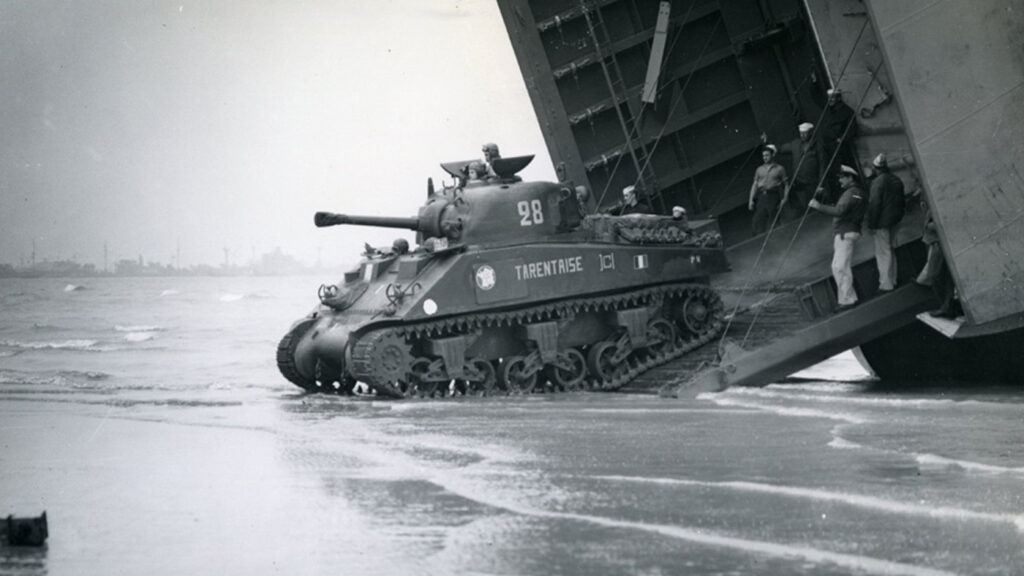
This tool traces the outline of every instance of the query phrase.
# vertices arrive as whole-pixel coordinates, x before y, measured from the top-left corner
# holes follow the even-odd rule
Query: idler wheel
[[[672,323],[663,318],[656,318],[648,324],[646,335],[647,339],[647,347],[650,353],[655,356],[660,356],[674,348],[676,341],[676,330]]]
[[[711,329],[712,325],[713,314],[705,301],[699,295],[691,295],[684,302],[680,310],[680,314],[682,322],[689,332],[699,337],[705,334]]]
[[[528,364],[525,357],[521,356],[513,356],[504,360],[499,371],[499,378],[509,393],[531,393],[537,384],[537,370],[533,369]]]
[[[549,378],[553,384],[562,389],[568,391],[579,390],[587,371],[586,359],[581,352],[574,348],[570,348],[560,353],[553,363],[547,367]]]
[[[276,358],[278,368],[282,375],[288,380],[297,386],[307,391],[313,392],[320,391],[316,379],[316,366],[313,357],[300,359],[296,358],[296,349],[303,336],[311,329],[316,320],[311,318],[299,323],[284,336],[278,344]]]
[[[618,351],[616,343],[608,341],[603,341],[592,346],[587,357],[587,365],[590,372],[593,376],[603,381],[612,381],[624,364],[615,362],[615,357]]]

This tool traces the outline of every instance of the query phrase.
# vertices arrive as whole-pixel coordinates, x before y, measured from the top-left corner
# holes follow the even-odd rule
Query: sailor
[[[894,289],[897,279],[897,262],[893,252],[897,226],[903,217],[905,208],[904,193],[904,186],[900,178],[890,172],[885,154],[880,152],[871,163],[878,174],[871,183],[866,218],[866,228],[874,237],[875,256],[879,274],[879,292],[888,292]]]
[[[943,253],[936,223],[932,214],[927,205],[922,198],[922,205],[926,211],[925,222],[922,234],[922,240],[928,247],[926,263],[915,280],[917,284],[931,288],[936,298],[940,303],[940,307],[928,312],[929,316],[950,319],[955,318],[963,314],[962,306],[956,294],[956,287]]]
[[[802,217],[812,196],[815,189],[822,180],[824,167],[827,163],[821,141],[813,133],[814,125],[805,121],[798,126],[799,138],[790,142],[787,146],[792,158],[792,170],[793,178],[789,195],[789,200],[784,207],[790,220]]]
[[[749,195],[748,208],[753,212],[752,225],[753,234],[757,235],[765,232],[769,229],[781,203],[788,199],[787,183],[788,179],[785,169],[774,161],[778,148],[772,144],[767,144],[762,151],[763,164],[756,169]]]
[[[647,204],[640,200],[635,185],[629,185],[622,189],[622,201],[618,204],[607,210],[606,213],[613,215],[650,214],[651,211]]]
[[[673,220],[686,222],[686,211],[684,207],[676,205],[672,207],[672,216]]]
[[[833,186],[838,175],[835,166],[846,164],[851,166],[856,164],[855,155],[849,146],[856,134],[858,127],[853,109],[842,100],[842,91],[837,87],[827,91],[828,101],[823,117],[820,132],[824,155],[830,169],[826,181]]]
[[[853,307],[859,301],[853,285],[852,260],[855,243],[859,239],[861,226],[867,206],[865,195],[857,185],[857,171],[850,166],[842,165],[839,172],[839,182],[843,192],[835,206],[823,204],[815,197],[810,202],[808,207],[833,216],[834,250],[832,265],[832,273],[837,286],[838,307],[835,312],[841,312]]]

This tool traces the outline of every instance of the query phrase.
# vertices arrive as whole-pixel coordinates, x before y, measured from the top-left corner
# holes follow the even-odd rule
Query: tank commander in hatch
[[[647,204],[640,200],[635,185],[629,185],[622,190],[622,201],[616,205],[607,210],[605,214],[620,216],[638,214],[650,214],[651,211]]]
[[[483,163],[485,164],[487,171],[486,176],[497,178],[497,174],[494,172],[492,164],[494,161],[501,158],[498,146],[494,143],[487,143],[482,146],[482,151],[484,155],[484,159]]]

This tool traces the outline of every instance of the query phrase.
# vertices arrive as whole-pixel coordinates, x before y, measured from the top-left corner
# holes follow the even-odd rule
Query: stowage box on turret
[[[587,192],[568,183],[524,182],[515,174],[532,160],[532,155],[493,160],[493,175],[483,180],[466,179],[467,161],[441,164],[455,178],[455,185],[435,191],[428,183],[428,201],[410,218],[363,217],[317,212],[315,222],[318,227],[346,224],[415,229],[418,246],[411,251],[404,239],[385,249],[367,247],[358,268],[347,273],[341,284],[320,286],[320,303],[308,316],[296,322],[277,347],[277,363],[284,377],[305,390],[349,394],[360,381],[375,395],[393,398],[527,393],[538,390],[615,390],[646,370],[680,356],[714,338],[722,328],[722,303],[708,285],[709,276],[728,269],[715,221],[688,222],[665,216],[611,216],[587,214]]]

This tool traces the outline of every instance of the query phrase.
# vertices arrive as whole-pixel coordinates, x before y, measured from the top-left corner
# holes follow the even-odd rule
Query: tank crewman
[[[494,171],[492,165],[493,161],[501,158],[498,146],[494,143],[487,143],[482,146],[482,151],[484,155],[484,163],[487,169],[487,176],[497,178],[497,175]]]
[[[866,218],[866,225],[869,231],[874,237],[875,254],[879,275],[879,291],[884,292],[892,291],[895,287],[897,278],[897,263],[893,251],[897,226],[902,219],[905,211],[904,186],[900,178],[892,174],[888,167],[886,155],[882,153],[873,159],[872,164],[878,174],[871,183]]]
[[[825,155],[820,139],[813,133],[814,125],[805,121],[798,126],[799,138],[791,142],[787,146],[792,158],[792,172],[793,177],[789,195],[789,200],[784,207],[791,220],[802,217],[816,188],[822,180],[824,169],[828,161]]]
[[[842,91],[837,87],[827,91],[828,101],[820,132],[826,164],[832,162],[827,181],[831,187],[834,183],[839,172],[835,167],[841,165],[857,166],[855,155],[851,150],[849,144],[856,135],[858,127],[853,109],[842,100]]]
[[[769,228],[781,203],[788,199],[787,176],[785,169],[774,161],[778,149],[773,144],[767,144],[762,151],[763,164],[756,169],[749,196],[748,209],[753,212],[752,225],[754,236],[766,232]]]
[[[857,171],[851,167],[842,164],[838,178],[843,191],[836,205],[822,204],[816,197],[809,202],[809,207],[823,213],[833,216],[834,252],[831,268],[837,287],[838,307],[835,312],[841,312],[853,307],[857,302],[858,298],[853,285],[852,258],[855,244],[860,235],[861,226],[867,208],[867,204],[864,193],[857,185]]]
[[[650,214],[651,211],[647,204],[638,199],[638,194],[634,185],[629,185],[622,190],[622,201],[618,204],[606,210],[607,214],[613,215]]]
[[[467,168],[468,175],[467,184],[482,184],[488,176],[488,167],[484,162],[474,161],[469,164]]]

